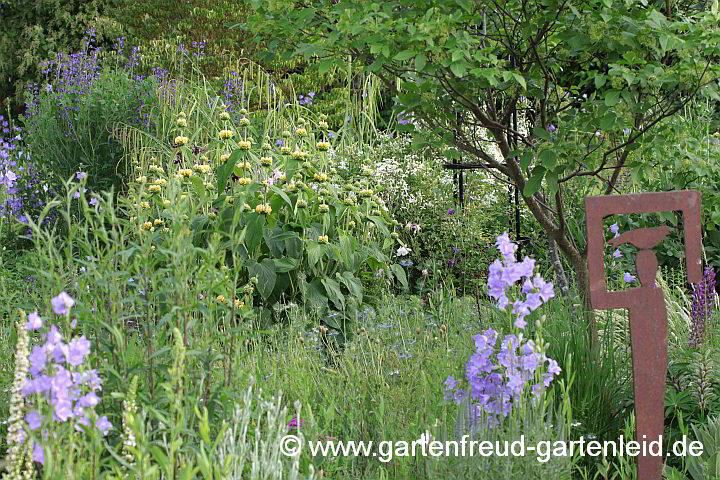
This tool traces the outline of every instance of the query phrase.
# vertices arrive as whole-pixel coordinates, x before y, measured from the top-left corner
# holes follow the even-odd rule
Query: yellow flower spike
[[[195,164],[194,166],[193,164],[193,169],[199,171],[204,174],[206,174],[210,172],[211,168],[209,165],[203,164]]]
[[[221,140],[227,140],[233,137],[234,133],[230,130],[224,129],[225,130],[221,130],[218,135]]]
[[[159,185],[157,185],[153,184],[155,185],[150,185],[147,190],[153,193],[157,193],[161,191],[162,189],[163,188]]]
[[[165,207],[169,207],[171,204],[170,200],[165,199],[164,201],[163,199],[163,204]]]
[[[291,148],[287,146],[283,146],[280,148],[281,154],[286,155],[291,153]]]
[[[233,204],[235,200],[234,197],[230,196],[226,196],[225,198],[225,202],[229,204]]]
[[[153,226],[152,222],[150,222],[148,221],[143,223],[142,228],[146,230],[149,230],[154,227]]]
[[[328,236],[324,235],[326,236],[319,236],[317,240],[320,243],[329,243],[329,240]]]
[[[227,161],[230,157],[230,154],[225,153],[225,154],[220,155],[220,161],[223,162]]]
[[[268,204],[260,204],[255,207],[256,214],[257,213],[263,214],[267,215],[271,213],[272,209],[270,205]]]
[[[221,112],[219,115],[220,120],[230,120],[230,115],[228,112],[224,111],[225,112]]]
[[[327,151],[330,147],[330,143],[328,142],[322,141],[316,143],[316,147],[317,149],[323,151]]]
[[[219,295],[216,297],[216,301],[219,303],[225,303],[226,301],[224,295]]]
[[[265,166],[270,166],[272,163],[272,158],[270,157],[261,157],[260,159],[260,163]]]
[[[141,177],[137,177],[136,180],[139,183],[145,183],[147,181],[147,177],[145,176],[139,176]]]
[[[328,205],[323,203],[319,205],[319,211],[323,213],[325,213],[329,212],[329,207]]]
[[[164,224],[164,220],[160,218],[153,220],[154,225],[160,225]]]
[[[236,299],[234,303],[236,309],[240,309],[244,307],[245,305],[246,304],[242,301]]]
[[[250,120],[247,118],[241,118],[238,123],[239,123],[240,126],[246,127],[250,125]]]
[[[139,205],[141,208],[148,209],[150,208],[150,206],[149,202],[145,201],[143,201],[139,203]]]
[[[187,120],[184,118],[178,118],[176,121],[176,125],[179,127],[187,127]]]
[[[156,185],[160,185],[161,186],[166,184],[167,182],[168,181],[162,178],[155,179],[153,183]]]
[[[318,124],[319,128],[324,129],[328,129],[329,127],[328,123],[325,121],[320,121]]]
[[[184,136],[178,136],[174,138],[174,143],[179,146],[187,145],[189,142],[189,138]]]
[[[249,150],[251,146],[251,142],[246,140],[240,140],[242,141],[238,141],[238,148],[242,149],[243,150]]]
[[[304,128],[297,128],[295,132],[298,136],[303,136],[307,135],[307,130]]]
[[[252,183],[252,178],[245,177],[241,177],[236,180],[236,182],[240,185],[247,185],[251,183]]]

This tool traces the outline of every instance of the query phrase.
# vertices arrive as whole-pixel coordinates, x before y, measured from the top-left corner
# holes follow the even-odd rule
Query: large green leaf
[[[248,272],[251,277],[257,277],[258,281],[256,287],[261,296],[265,299],[269,298],[274,289],[277,277],[275,269],[275,264],[272,259],[268,259],[266,258],[260,263],[250,261],[248,264]]]
[[[248,220],[243,233],[243,242],[251,255],[259,245],[263,238],[264,220],[264,215],[253,212],[249,214]]]
[[[328,305],[328,298],[326,294],[325,288],[320,278],[314,278],[307,287],[307,296],[306,301],[311,307],[321,309],[326,309]]]
[[[283,273],[291,271],[296,269],[300,263],[300,259],[284,258],[277,258],[273,260],[275,267],[275,271],[278,273]]]
[[[527,197],[531,196],[539,190],[546,172],[546,169],[542,167],[538,167],[534,169],[532,176],[526,184],[523,190],[523,195]]]
[[[314,267],[318,262],[326,253],[325,245],[314,241],[308,241],[306,244],[306,249],[308,256],[308,262],[310,267]]]
[[[341,274],[336,272],[336,278],[347,288],[351,295],[357,299],[358,303],[362,303],[363,293],[363,287],[361,281],[353,276],[351,272],[346,271]]]
[[[397,264],[391,264],[389,267],[396,279],[400,282],[404,289],[408,290],[408,282],[406,274],[404,269],[401,265]]]
[[[336,308],[341,311],[345,309],[345,298],[341,291],[340,284],[331,278],[326,277],[321,280],[324,286],[329,299],[331,300]]]

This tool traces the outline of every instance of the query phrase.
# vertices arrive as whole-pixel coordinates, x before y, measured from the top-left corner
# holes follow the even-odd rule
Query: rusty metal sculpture
[[[701,231],[701,194],[696,191],[676,191],[669,192],[587,197],[585,202],[588,243],[588,265],[590,300],[593,309],[628,309],[629,313],[636,422],[636,438],[638,442],[659,441],[664,429],[664,398],[668,353],[668,338],[667,315],[662,289],[655,285],[658,262],[652,248],[664,239],[670,230],[666,227],[635,229],[618,236],[609,242],[613,245],[631,243],[639,249],[636,258],[636,270],[641,286],[621,291],[608,291],[605,280],[603,219],[609,215],[641,213],[681,211],[683,216],[685,254],[688,282],[702,282]],[[661,480],[663,457],[639,455],[637,461],[637,479],[642,480]]]

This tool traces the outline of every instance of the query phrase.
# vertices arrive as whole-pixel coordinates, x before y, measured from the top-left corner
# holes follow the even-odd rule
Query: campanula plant
[[[95,369],[91,368],[88,361],[92,344],[84,335],[71,338],[66,342],[62,332],[71,330],[70,312],[75,303],[74,299],[63,291],[51,301],[53,313],[64,320],[64,327],[58,328],[54,323],[47,326],[37,311],[28,315],[27,322],[18,324],[19,337],[8,442],[11,446],[10,465],[11,478],[20,478],[20,471],[32,471],[33,463],[43,465],[46,478],[71,478],[80,463],[89,462],[83,468],[97,473],[99,469],[99,457],[103,448],[101,440],[113,427],[106,416],[101,416],[94,410],[101,400],[99,394],[102,390],[102,380]],[[35,332],[44,342],[31,347],[30,335]]]
[[[497,425],[512,412],[514,406],[527,400],[529,392],[533,400],[538,399],[561,370],[556,361],[545,355],[546,345],[541,335],[541,320],[536,321],[535,339],[526,339],[524,330],[527,325],[526,318],[542,305],[554,297],[553,285],[538,274],[533,275],[535,268],[535,260],[526,256],[522,262],[517,262],[515,258],[516,245],[509,240],[508,233],[498,236],[496,245],[503,257],[502,261],[498,259],[490,265],[488,283],[489,295],[496,300],[496,307],[503,311],[507,311],[512,318],[509,333],[504,336],[493,328],[474,336],[476,350],[466,365],[465,372],[468,389],[459,388],[458,382],[450,375],[445,382],[446,400],[454,400],[459,404],[467,399],[470,403],[470,423],[488,427]]]

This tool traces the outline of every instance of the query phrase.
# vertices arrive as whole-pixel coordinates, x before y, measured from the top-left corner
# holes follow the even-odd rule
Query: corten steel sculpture
[[[702,281],[701,257],[701,194],[696,191],[676,191],[669,192],[587,197],[585,203],[588,240],[588,266],[590,298],[592,309],[615,309],[624,308],[629,310],[636,422],[636,438],[638,442],[658,441],[663,432],[664,422],[664,396],[668,354],[668,337],[667,316],[663,293],[655,284],[658,263],[652,248],[663,240],[670,230],[666,227],[635,229],[618,236],[609,242],[615,246],[625,243],[634,244],[639,250],[636,256],[636,272],[642,286],[621,291],[608,292],[605,281],[604,254],[604,217],[616,214],[623,214],[680,211],[683,215],[684,238],[686,265],[689,281],[694,283]],[[641,456],[637,460],[638,480],[661,480],[663,457]]]

